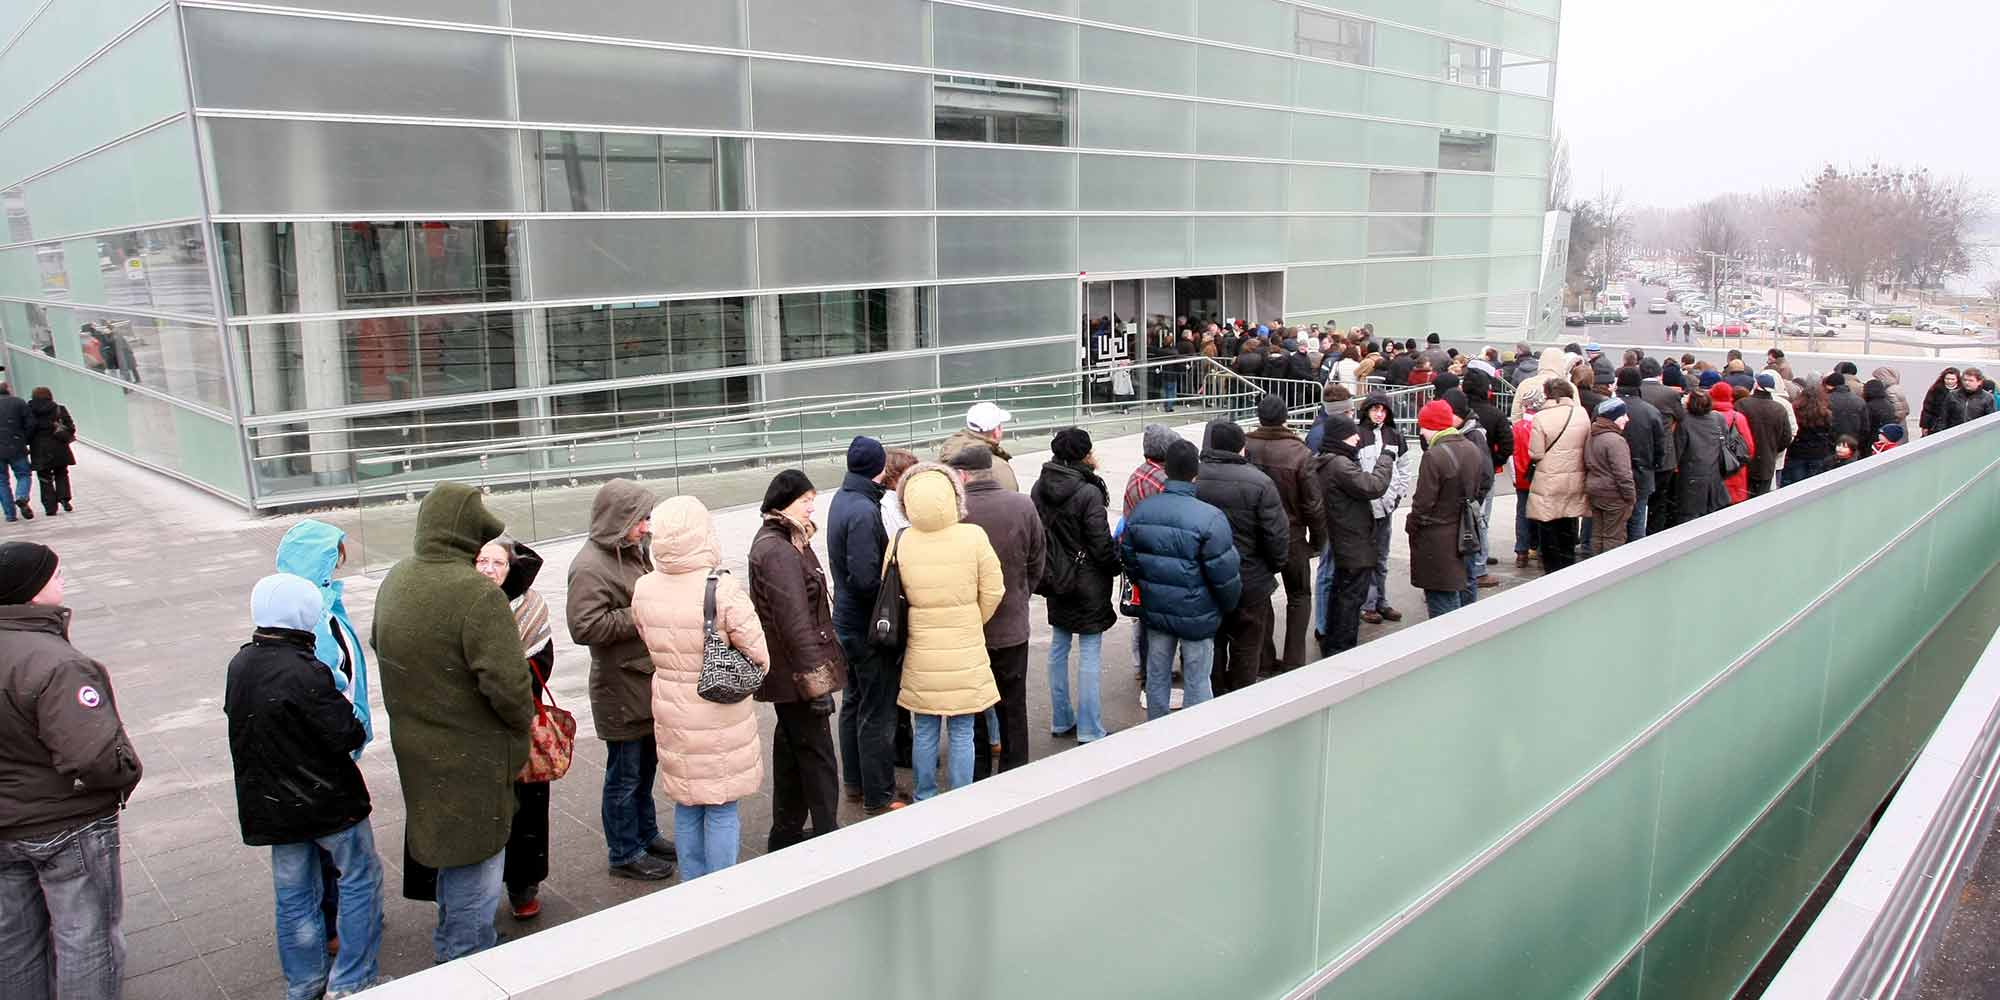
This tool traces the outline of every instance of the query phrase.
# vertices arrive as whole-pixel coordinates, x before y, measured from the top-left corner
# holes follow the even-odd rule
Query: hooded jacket
[[[882,500],[886,491],[882,485],[865,476],[848,471],[839,490],[832,499],[827,514],[827,547],[834,593],[833,620],[838,634],[860,637],[866,630],[880,584],[883,553],[889,540],[882,514]]]
[[[1878,378],[1871,378],[1864,386],[1862,396],[1867,411],[1869,440],[1873,440],[1883,425],[1900,422],[1895,401],[1891,399],[1886,385]]]
[[[472,566],[481,547],[502,533],[503,524],[487,510],[477,489],[445,481],[436,485],[419,507],[414,534],[414,554],[393,566],[378,591],[371,631],[407,815],[406,842],[412,858],[433,868],[459,867],[489,859],[506,845],[516,804],[512,786],[528,755],[528,731],[535,716],[530,677],[515,619],[505,594]]]
[[[1436,433],[1423,455],[1405,526],[1409,540],[1411,584],[1422,591],[1464,591],[1468,582],[1466,557],[1458,552],[1459,531],[1465,502],[1478,502],[1490,488],[1492,476],[1486,452],[1455,427]]]
[[[983,529],[994,552],[1006,554],[1000,562],[1005,590],[1000,606],[984,624],[985,643],[989,649],[1003,649],[1028,643],[1031,635],[1030,608],[1032,592],[1042,578],[1046,556],[1046,540],[1043,526],[1033,501],[1027,495],[1007,489],[993,477],[969,472],[962,482],[965,522]]]
[[[1587,499],[1594,510],[1615,510],[1634,507],[1638,496],[1630,445],[1623,432],[1613,421],[1600,417],[1593,420],[1585,451],[1585,482]]]
[[[344,830],[367,817],[372,809],[367,788],[352,755],[367,739],[360,720],[314,652],[314,628],[325,621],[321,590],[315,582],[282,572],[259,582],[252,595],[253,636],[228,664],[224,699],[240,829],[245,843],[254,846],[305,842]]]
[[[1871,377],[1882,382],[1895,411],[1895,422],[1907,426],[1907,421],[1910,411],[1906,390],[1900,383],[1900,376],[1893,368],[1882,366],[1873,370]]]
[[[1836,437],[1843,434],[1851,435],[1859,442],[1872,442],[1868,436],[1868,420],[1866,404],[1845,383],[1835,388],[1827,389],[1827,403],[1833,415],[1833,425]]]
[[[1212,639],[1220,628],[1222,615],[1238,606],[1242,593],[1240,562],[1229,521],[1221,511],[1197,498],[1194,482],[1170,480],[1164,491],[1126,515],[1126,526],[1119,540],[1121,565],[1139,592],[1142,621],[1147,629],[1164,631],[1183,640]]]
[[[1318,548],[1309,543],[1317,534],[1324,517],[1323,499],[1318,481],[1313,472],[1314,456],[1299,436],[1286,427],[1268,427],[1260,426],[1246,435],[1245,455],[1251,464],[1263,472],[1277,486],[1281,503],[1288,520],[1289,548],[1305,559]]]
[[[1657,474],[1667,470],[1666,460],[1671,447],[1671,440],[1658,409],[1645,399],[1641,387],[1621,387],[1616,390],[1617,397],[1626,403],[1628,418],[1624,433],[1631,456],[1634,484],[1638,497],[1643,498],[1654,492]]]
[[[362,747],[372,740],[372,721],[369,703],[369,671],[364,645],[350,618],[344,603],[344,582],[333,579],[346,532],[325,522],[306,518],[289,529],[281,539],[276,556],[276,571],[305,578],[317,587],[321,596],[322,614],[310,630],[314,636],[313,655],[329,669],[333,686],[350,702],[364,733]],[[355,755],[358,760],[362,748],[355,748]]]
[[[1329,442],[1318,460],[1315,470],[1324,499],[1325,509],[1323,535],[1328,541],[1335,567],[1348,572],[1374,567],[1377,559],[1374,537],[1372,504],[1387,491],[1397,469],[1396,456],[1379,448],[1371,468],[1365,471],[1357,462],[1358,448],[1340,442]]]
[[[786,703],[809,701],[797,687],[796,677],[826,665],[832,672],[835,691],[846,687],[848,664],[833,627],[827,577],[812,548],[808,531],[781,513],[767,513],[752,540],[749,557],[749,588],[754,608],[763,626],[770,667],[755,697],[759,702]]]
[[[970,715],[995,705],[1000,697],[987,652],[986,624],[996,616],[1007,590],[1001,562],[982,527],[966,522],[965,491],[953,469],[926,462],[911,469],[898,484],[898,493],[912,526],[892,545],[908,605],[908,625],[898,705],[915,713],[942,716]]]
[[[635,583],[632,612],[654,665],[651,693],[661,786],[668,799],[683,805],[722,805],[759,791],[763,775],[758,725],[752,699],[724,705],[704,699],[697,692],[706,640],[704,608],[708,574],[720,566],[720,546],[707,508],[694,497],[676,495],[653,510],[650,548],[654,568]],[[747,590],[732,576],[723,573],[716,583],[715,632],[759,668],[769,669],[765,635]]]
[[[1527,514],[1531,520],[1547,522],[1589,515],[1584,476],[1584,452],[1593,418],[1571,399],[1548,401],[1532,420],[1529,444],[1529,458],[1538,464],[1530,485]]]
[[[1393,408],[1386,393],[1378,392],[1370,395],[1364,402],[1356,416],[1360,429],[1361,442],[1357,452],[1357,463],[1363,468],[1372,468],[1378,455],[1386,451],[1394,451],[1395,471],[1388,489],[1381,497],[1371,503],[1373,517],[1378,520],[1392,516],[1409,494],[1415,479],[1418,456],[1415,449],[1410,447],[1396,424]],[[1369,421],[1369,411],[1377,406],[1384,407],[1387,418],[1379,428]]]
[[[1748,482],[1750,470],[1757,464],[1758,448],[1754,433],[1746,416],[1736,410],[1733,398],[1727,398],[1730,393],[1712,393],[1715,414],[1728,426],[1733,426],[1746,442],[1751,455],[1751,461],[1723,480],[1731,504],[1740,503],[1748,498]]]
[[[1763,481],[1773,478],[1779,460],[1791,445],[1793,434],[1787,405],[1773,397],[1771,392],[1761,389],[1736,405],[1736,410],[1748,424],[1754,455],[1748,467],[1750,478]]]
[[[1491,462],[1496,473],[1512,461],[1513,437],[1507,415],[1492,398],[1492,377],[1479,369],[1468,369],[1461,383],[1469,401],[1475,418],[1485,437]]]
[[[1070,559],[1076,564],[1072,584],[1066,592],[1047,595],[1047,616],[1052,627],[1076,634],[1096,634],[1108,631],[1118,620],[1110,600],[1113,579],[1120,570],[1115,544],[1110,534],[1107,515],[1108,487],[1096,473],[1078,464],[1059,460],[1047,462],[1030,494],[1045,531],[1047,560]]]
[[[9,734],[0,741],[0,840],[40,839],[116,813],[143,776],[142,765],[120,720],[107,670],[68,643],[69,609],[39,605],[0,605],[0,733]]]
[[[1533,371],[1528,371],[1529,361],[1524,360],[1516,372],[1516,390],[1509,417],[1517,420],[1524,415],[1524,398],[1532,388],[1536,395],[1547,395],[1543,388],[1549,380],[1566,378],[1574,362],[1569,360],[1569,355],[1559,347],[1550,347],[1543,351]]]
[[[938,450],[938,463],[948,463],[951,457],[968,447],[984,447],[993,453],[992,473],[996,481],[1011,492],[1019,492],[1018,478],[1011,465],[1011,456],[1003,446],[965,427],[948,437]]]
[[[630,529],[649,514],[657,498],[651,490],[628,479],[612,479],[599,488],[593,500],[588,538],[570,562],[565,616],[573,642],[590,648],[590,702],[597,736],[605,741],[642,740],[652,735],[651,686],[652,661],[631,614],[632,587],[652,567],[643,541],[626,541]]]
[[[1223,512],[1231,527],[1233,542],[1240,558],[1241,601],[1246,603],[1268,598],[1277,588],[1278,578],[1289,555],[1289,522],[1276,485],[1241,454],[1204,447],[1195,486],[1197,498]]]
[[[69,411],[51,399],[31,399],[28,404],[32,425],[29,442],[32,465],[35,471],[44,472],[76,465],[70,442],[62,440],[57,434],[58,428],[67,427],[73,439],[76,429],[76,425]]]

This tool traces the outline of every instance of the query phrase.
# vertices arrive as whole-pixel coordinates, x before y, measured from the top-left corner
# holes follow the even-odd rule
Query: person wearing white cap
[[[1012,420],[1012,414],[991,401],[981,401],[973,405],[967,413],[966,426],[946,439],[938,451],[939,462],[949,463],[952,457],[967,447],[982,447],[990,450],[995,459],[992,468],[993,479],[1010,492],[1020,492],[1017,476],[1011,466],[1011,456],[1001,445],[1004,425]]]

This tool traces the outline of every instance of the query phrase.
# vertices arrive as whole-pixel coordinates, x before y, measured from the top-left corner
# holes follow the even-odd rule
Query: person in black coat
[[[0,380],[0,510],[4,510],[5,520],[12,523],[19,518],[33,519],[34,512],[28,498],[34,477],[30,457],[30,441],[35,424],[27,401],[13,394],[9,383]],[[8,476],[12,475],[11,489]]]
[[[1053,736],[1074,736],[1080,744],[1104,737],[1099,692],[1102,635],[1116,624],[1117,617],[1111,603],[1112,582],[1121,568],[1107,522],[1108,487],[1097,473],[1093,444],[1087,431],[1073,427],[1056,433],[1052,446],[1054,460],[1046,463],[1030,494],[1046,533],[1045,569],[1036,592],[1046,597],[1051,640],[1048,664]],[[1069,649],[1074,642],[1078,650],[1076,699],[1072,705],[1069,682]]]
[[[1208,425],[1206,446],[1202,449],[1196,497],[1222,511],[1230,523],[1234,544],[1241,557],[1242,593],[1237,607],[1225,617],[1215,655],[1216,694],[1220,695],[1254,683],[1261,669],[1264,649],[1272,637],[1273,619],[1270,597],[1275,591],[1289,552],[1289,524],[1277,485],[1244,454],[1247,436],[1233,421],[1215,420]]]
[[[1707,393],[1693,392],[1686,399],[1686,417],[1680,422],[1675,434],[1680,461],[1677,480],[1676,526],[1729,506],[1730,500],[1721,472],[1721,446],[1726,423],[1714,411],[1712,402]]]
[[[330,671],[314,655],[314,629],[323,612],[319,587],[302,577],[278,573],[260,580],[252,592],[253,636],[228,665],[224,703],[241,833],[246,845],[271,846],[279,959],[292,995],[364,990],[376,984],[381,923],[381,869],[369,820],[372,807],[366,785],[351,754],[363,746],[366,736],[351,704],[335,688]],[[322,890],[319,852],[329,851],[339,872],[339,950],[329,963],[320,898]]]
[[[1868,437],[1869,430],[1866,404],[1849,390],[1846,376],[1837,373],[1826,376],[1822,383],[1827,393],[1827,402],[1832,415],[1835,436],[1846,435],[1854,437],[1856,441],[1873,441],[1873,437]]]
[[[1657,486],[1657,476],[1668,469],[1668,455],[1671,449],[1669,433],[1659,409],[1644,398],[1641,368],[1627,365],[1616,372],[1615,396],[1626,405],[1627,421],[1624,432],[1631,453],[1636,494],[1636,501],[1627,529],[1627,543],[1638,541],[1647,535],[1648,503]]]
[[[49,387],[37,387],[32,392],[28,407],[32,423],[29,439],[30,463],[40,483],[40,496],[46,514],[54,515],[63,510],[73,510],[68,468],[76,464],[71,444],[75,440],[77,427],[68,410],[56,402]]]
[[[1866,408],[1868,432],[1878,437],[1881,426],[1899,423],[1894,401],[1890,396],[1886,384],[1879,379],[1870,379],[1863,385],[1862,398]]]
[[[1966,416],[1963,398],[1959,392],[1960,378],[1958,368],[1948,367],[1942,370],[1934,383],[1925,394],[1920,408],[1919,425],[1925,435],[1940,433],[1964,422]]]
[[[1329,542],[1325,557],[1333,565],[1333,579],[1329,589],[1327,626],[1321,637],[1321,655],[1330,656],[1357,646],[1361,609],[1375,575],[1376,556],[1373,503],[1386,493],[1395,475],[1398,450],[1384,447],[1377,454],[1371,470],[1363,470],[1358,461],[1360,426],[1345,413],[1328,416],[1316,472],[1324,498],[1324,532]]]

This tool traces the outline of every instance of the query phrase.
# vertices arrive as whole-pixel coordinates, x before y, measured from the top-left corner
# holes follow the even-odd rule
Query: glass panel
[[[1380,74],[1376,74],[1368,83],[1368,100],[1361,110],[1376,116],[1424,121],[1436,120],[1435,94],[1445,88],[1436,83]]]
[[[593,132],[546,131],[540,133],[538,158],[543,190],[542,208],[547,211],[570,212],[602,211],[605,207],[603,167],[602,135]]]
[[[184,12],[196,104],[202,107],[496,119],[508,118],[507,38],[500,35],[198,9]]]
[[[1011,77],[1065,81],[1076,79],[1077,28],[1073,25],[976,9],[936,4],[932,12],[935,47],[935,63],[938,67],[984,77]]]
[[[1082,30],[1082,50],[1086,55],[1082,62],[1082,82],[1127,89],[1186,94],[1193,91],[1193,70],[1198,51],[1194,44],[1118,31],[1087,27]]]
[[[1412,213],[1433,211],[1433,175],[1380,171],[1371,173],[1370,212],[1393,212]],[[1428,251],[1429,219],[1425,217],[1393,217],[1375,216],[1370,221],[1369,252],[1371,256],[1390,255],[1425,255]]]
[[[1538,57],[1505,51],[1502,55],[1499,79],[1499,87],[1508,93],[1545,98],[1552,96],[1554,73],[1554,63]]]
[[[1293,158],[1298,160],[1354,163],[1367,162],[1368,158],[1364,122],[1356,119],[1294,113],[1291,117]]]
[[[1551,59],[1556,55],[1558,31],[1555,21],[1530,16],[1516,11],[1507,11],[1504,15],[1504,44],[1508,50]]]
[[[1031,274],[1073,273],[1076,269],[1076,222],[1069,218],[944,218],[938,219],[938,274],[944,278]]]
[[[1085,154],[1081,161],[1082,209],[1097,211],[1166,211],[1187,210],[1193,207],[1193,161],[1179,159],[1094,155]]]
[[[13,180],[85,153],[186,108],[184,90],[173,86],[133,86],[134,80],[179,81],[183,55],[172,17],[157,17],[83,68],[0,131],[0,179]],[[11,81],[0,68],[0,80]],[[20,57],[18,47],[8,58]]]
[[[507,23],[501,16],[502,0],[265,0],[272,6],[338,11],[359,14],[490,25],[503,25]],[[515,0],[517,7],[524,0]]]
[[[1503,135],[1496,138],[1496,167],[1499,173],[1546,176],[1549,167],[1550,141],[1543,139],[1532,139]]]
[[[1232,43],[1281,51],[1290,50],[1294,37],[1294,8],[1273,0],[1198,0],[1198,33],[1201,37]]]
[[[509,388],[515,386],[515,314],[508,312],[431,315],[414,317],[416,332],[416,395],[431,397]]]
[[[521,118],[532,121],[606,123],[684,128],[745,129],[745,59],[733,56],[525,38],[515,40]]]
[[[1364,106],[1370,74],[1362,70],[1307,61],[1296,61],[1297,80],[1296,99],[1297,106],[1321,110],[1350,112]]]
[[[1444,62],[1444,40],[1436,36],[1379,25],[1374,30],[1374,65],[1424,77],[1437,77]]]
[[[947,347],[1045,337],[1063,333],[1071,321],[1076,288],[1074,280],[941,286],[937,291],[939,343]]]
[[[1492,211],[1493,177],[1441,174],[1436,178],[1435,197],[1436,210],[1440,212],[1478,212],[1483,213]]]
[[[1494,178],[1494,191],[1491,210],[1501,212],[1540,211],[1546,205],[1547,183],[1540,178]]]
[[[937,77],[934,95],[934,137],[941,141],[1054,146],[1068,145],[1070,109],[1075,93],[1069,90],[1000,80],[966,77]]]
[[[664,209],[668,211],[740,211],[748,206],[745,182],[746,140],[735,138],[709,138],[678,136],[661,136],[662,168],[665,181]]]
[[[1194,105],[1174,100],[1085,91],[1078,92],[1079,146],[1164,152],[1187,152],[1193,149]]]
[[[751,224],[744,220],[592,220],[535,220],[526,224],[536,249],[533,258],[535,294],[544,298],[578,298],[694,292],[748,288],[752,283]]]
[[[1080,14],[1081,18],[1128,25],[1181,35],[1193,35],[1195,30],[1195,0],[1080,0]],[[1091,51],[1087,44],[1084,51]]]
[[[1289,191],[1290,207],[1296,211],[1365,211],[1368,206],[1369,172],[1357,169],[1307,166],[1292,166]]]
[[[905,287],[888,289],[860,289],[776,296],[776,309],[765,314],[776,319],[782,362],[920,349],[929,345],[930,289]]]
[[[1444,124],[1479,130],[1495,128],[1498,119],[1500,95],[1467,87],[1431,85],[1436,121]]]
[[[1547,100],[1504,94],[1498,98],[1498,127],[1512,131],[1545,136],[1549,134],[1553,105]]]
[[[1474,133],[1446,129],[1439,134],[1438,165],[1440,169],[1480,171],[1492,171],[1494,167],[1494,135],[1490,133]]]
[[[517,141],[512,130],[323,122],[207,119],[202,124],[209,141],[209,162],[219,199],[216,211],[241,214],[318,213],[365,215],[377,212],[509,212],[522,210],[509,145]]]
[[[1492,248],[1495,253],[1534,252],[1540,250],[1543,224],[1541,218],[1500,218],[1492,220]]]
[[[660,211],[663,204],[659,136],[613,133],[604,135],[605,155],[606,206],[613,212],[635,212]],[[549,165],[545,160],[545,171]]]
[[[945,387],[975,385],[1077,370],[1078,361],[1076,345],[1067,342],[940,355],[938,359],[941,385]]]
[[[772,131],[919,138],[929,137],[931,126],[929,108],[931,77],[918,74],[765,60],[753,65],[753,97],[757,128]]]
[[[668,371],[668,307],[661,302],[646,302],[613,304],[607,309],[610,315],[614,378],[625,378],[662,374]]]
[[[1288,259],[1292,261],[1318,261],[1355,260],[1366,256],[1368,220],[1360,218],[1307,218],[1291,218],[1288,233]]]
[[[763,287],[849,284],[888,280],[912,280],[932,277],[932,226],[929,218],[889,218],[885,219],[764,219],[759,222],[758,243]]]
[[[1205,218],[1197,217],[1194,221],[1194,265],[1199,266],[1226,266],[1272,264],[1282,263],[1286,243],[1286,220],[1278,218],[1239,217]]]
[[[510,0],[513,25],[522,28],[623,38],[681,42],[728,47],[741,47],[743,40],[740,0],[679,0],[667,5],[654,0],[595,0],[581,5],[571,0]]]
[[[33,13],[35,17],[12,43],[4,60],[0,60],[0,121],[9,118],[23,105],[47,89],[107,41],[159,7],[148,0],[98,0],[92,3],[70,4],[10,3],[0,18],[14,18]],[[2,37],[11,38],[14,32],[10,29]]]
[[[1442,74],[1445,81],[1480,87],[1495,86],[1497,73],[1496,58],[1498,50],[1478,45],[1448,40],[1444,42],[1445,58]]]
[[[550,379],[554,384],[598,380],[610,378],[612,353],[609,309],[601,305],[551,308],[546,311]]]
[[[743,366],[750,362],[748,300],[740,297],[708,300],[684,300],[671,303],[671,362],[673,371],[680,372]]]
[[[1017,149],[982,149],[939,146],[935,151],[937,163],[937,204],[940,209],[1026,209],[1049,210],[1076,208],[1076,166],[1073,154],[1036,153]]]
[[[1487,291],[1488,261],[1484,259],[1437,261],[1432,264],[1430,294],[1438,297],[1480,294]],[[1444,241],[1444,227],[1446,223],[1462,221],[1472,222],[1477,220],[1439,220],[1440,231],[1439,235],[1440,243]]]
[[[1382,303],[1418,300],[1434,297],[1430,291],[1430,264],[1426,261],[1375,263],[1366,265],[1365,290],[1366,300],[1372,303]]]
[[[1286,157],[1290,149],[1289,116],[1286,112],[1219,105],[1203,104],[1196,109],[1196,152],[1212,154]]]
[[[786,141],[765,139],[756,141],[757,195],[760,210],[834,210],[925,209],[931,206],[929,151],[927,147],[865,143]]]
[[[1279,164],[1252,163],[1229,161],[1197,161],[1196,166],[1196,209],[1204,211],[1283,211],[1285,207],[1286,166]]]
[[[1229,100],[1282,105],[1292,105],[1293,62],[1288,59],[1258,56],[1246,59],[1218,60],[1212,57],[1200,59],[1196,64],[1197,85],[1196,93],[1201,96]]]
[[[1373,24],[1363,20],[1301,9],[1296,13],[1298,17],[1294,48],[1300,55],[1362,65],[1373,65]]]
[[[872,360],[860,363],[819,366],[810,369],[768,373],[763,376],[766,398],[772,401],[807,397],[878,393],[935,386],[937,358],[927,356]]]
[[[24,202],[34,207],[34,232],[44,238],[127,227],[136,221],[201,216],[201,179],[197,170],[192,132],[183,128],[161,128],[119,143],[22,185]],[[267,170],[272,157],[264,157]]]
[[[926,4],[919,0],[826,0],[804,5],[793,0],[746,0],[751,48],[908,65],[924,65],[925,40],[923,30]]]
[[[1081,220],[1081,240],[1080,269],[1089,272],[1181,267],[1188,266],[1190,258],[1189,246],[1190,228],[1186,218],[1142,218],[1086,217]]]
[[[1367,142],[1368,158],[1370,162],[1386,165],[1430,168],[1436,166],[1440,129],[1378,122],[1364,122],[1361,126]]]
[[[345,308],[368,308],[409,302],[411,288],[407,224],[402,222],[371,223],[357,222],[338,227],[341,302]]]

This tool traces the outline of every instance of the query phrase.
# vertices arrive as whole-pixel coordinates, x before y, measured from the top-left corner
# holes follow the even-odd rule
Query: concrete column
[[[289,389],[284,376],[284,346],[276,331],[268,327],[242,328],[250,382],[250,411],[254,414],[278,412],[289,407]],[[273,235],[274,225],[269,223],[242,223],[240,227],[239,249],[242,265],[246,310],[251,314],[269,314],[278,312],[280,307],[276,257]],[[259,454],[272,454],[283,450],[281,441],[266,438],[259,441]]]
[[[517,315],[523,318],[516,325],[513,351],[516,388],[545,388],[551,383],[548,361],[548,319],[546,309],[527,309]],[[522,399],[519,404],[522,436],[540,436],[552,432],[548,420],[550,406],[546,397],[536,396]]]
[[[752,315],[753,328],[750,338],[750,362],[752,366],[776,363],[783,359],[778,297],[774,295],[766,295],[753,298]]]
[[[920,289],[905,287],[889,289],[887,294],[888,304],[888,315],[889,351],[915,350],[918,346],[918,316],[917,299]]]
[[[300,322],[301,382],[304,408],[319,409],[346,405],[347,386],[341,325],[336,319]],[[296,257],[300,313],[332,312],[338,308],[339,263],[336,237],[331,223],[295,223],[293,242]],[[346,419],[325,418],[308,422],[309,441],[313,451],[335,451],[349,447]],[[315,454],[311,466],[315,483],[324,485],[351,482],[353,470],[348,456],[336,454]]]

